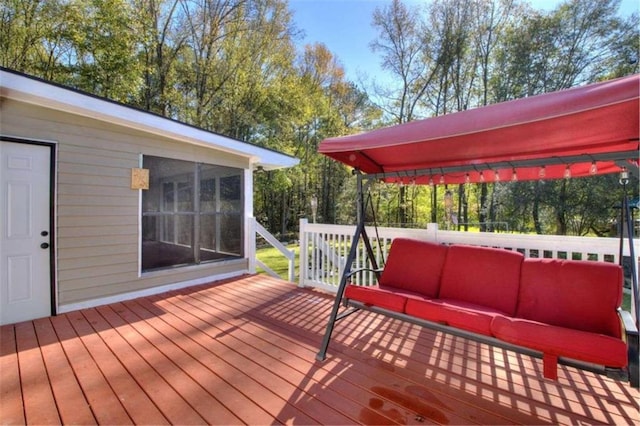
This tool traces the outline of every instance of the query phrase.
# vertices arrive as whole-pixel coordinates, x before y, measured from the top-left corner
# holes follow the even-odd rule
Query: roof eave
[[[246,158],[255,167],[261,167],[266,170],[271,170],[296,166],[300,160],[294,157],[201,129],[140,110],[85,94],[37,79],[0,70],[0,97],[12,99],[110,123],[163,137],[167,137],[184,143],[211,148]]]

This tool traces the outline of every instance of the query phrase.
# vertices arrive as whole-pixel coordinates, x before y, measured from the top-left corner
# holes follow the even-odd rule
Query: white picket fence
[[[378,265],[382,267],[392,240],[398,236],[448,244],[464,244],[505,248],[519,251],[527,257],[553,258],[604,261],[618,263],[620,243],[619,238],[579,237],[544,235],[529,235],[510,233],[491,233],[448,231],[439,230],[437,224],[428,224],[426,229],[389,228],[385,227],[366,227],[366,231],[372,244]],[[310,224],[307,219],[300,219],[300,261],[299,286],[319,288],[331,292],[337,291],[356,227],[326,224]],[[361,242],[351,269],[371,267],[366,252],[365,245]],[[364,273],[353,278],[364,284],[375,283],[374,273]],[[634,255],[640,255],[640,241],[634,239]],[[629,256],[628,240],[624,240],[623,256]]]

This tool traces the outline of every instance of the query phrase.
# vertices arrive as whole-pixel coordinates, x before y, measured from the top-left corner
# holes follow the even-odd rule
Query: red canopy
[[[369,174],[382,174],[381,178],[425,183],[429,181],[455,183],[520,179],[557,178],[618,172],[622,166],[637,168],[640,130],[640,74],[614,80],[521,99],[384,128],[360,134],[325,139],[319,146],[319,152]]]

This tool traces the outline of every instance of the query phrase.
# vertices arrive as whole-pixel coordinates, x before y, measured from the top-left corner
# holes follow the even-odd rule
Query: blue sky
[[[294,21],[298,29],[304,32],[305,36],[301,44],[320,42],[326,45],[331,52],[336,55],[345,69],[349,80],[358,82],[360,77],[367,79],[375,77],[379,79],[383,72],[380,68],[375,54],[370,51],[369,44],[376,37],[376,33],[371,26],[371,16],[376,7],[380,7],[391,2],[388,0],[289,0],[290,7],[294,12]],[[640,9],[640,0],[622,0],[620,10],[621,15],[628,15]],[[531,4],[536,8],[549,10],[559,3],[559,0],[530,0]],[[408,3],[418,3],[419,0],[404,0]]]

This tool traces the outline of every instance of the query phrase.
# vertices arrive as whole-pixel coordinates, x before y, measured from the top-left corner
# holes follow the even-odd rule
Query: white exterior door
[[[8,142],[1,141],[0,147],[0,324],[8,324],[52,315],[51,301],[50,230],[50,198],[51,184],[50,163],[51,149],[47,146]]]

